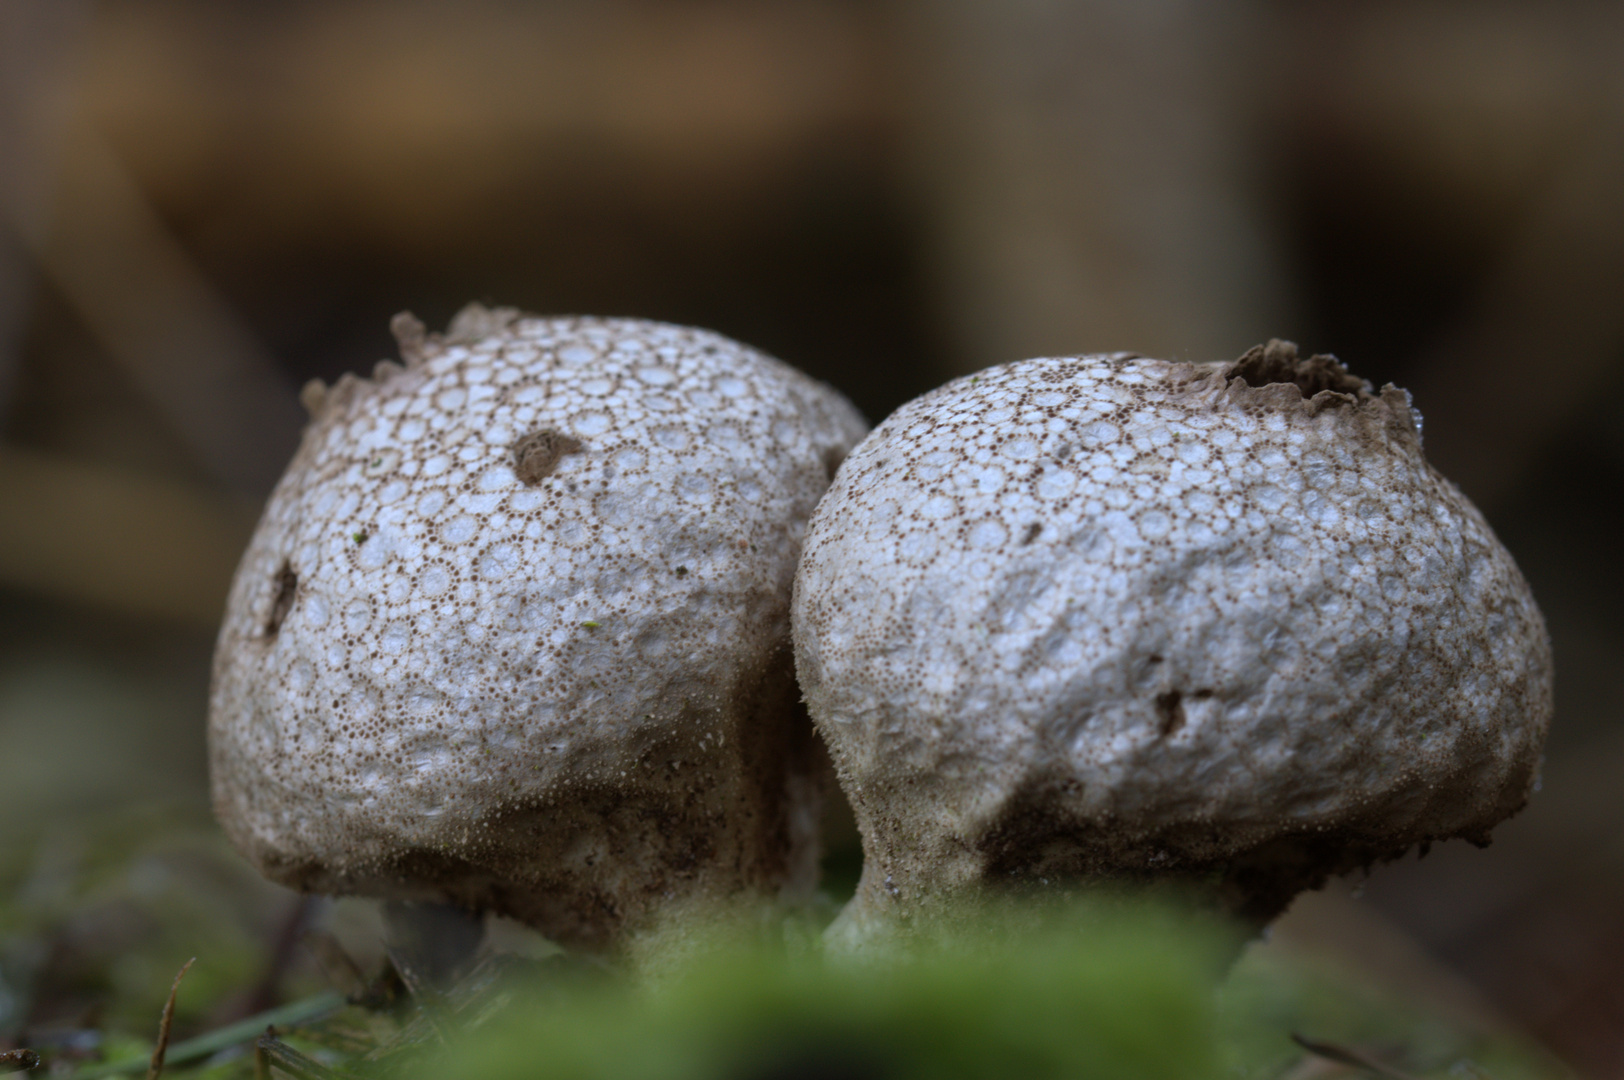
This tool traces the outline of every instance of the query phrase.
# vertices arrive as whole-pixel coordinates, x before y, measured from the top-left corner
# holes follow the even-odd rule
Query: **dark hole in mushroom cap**
[[[271,612],[265,626],[265,633],[267,637],[276,635],[293,606],[297,591],[298,579],[288,562],[284,561],[273,580],[276,589]]]
[[[845,452],[839,448],[831,448],[823,454],[823,464],[827,480],[832,482],[846,456]]]
[[[1295,343],[1272,338],[1267,345],[1255,346],[1236,361],[1230,373],[1254,388],[1280,382],[1297,385],[1305,400],[1325,390],[1354,395],[1370,392],[1366,381],[1350,374],[1334,355],[1317,354],[1307,358],[1300,357]]]
[[[520,481],[533,487],[555,470],[559,461],[566,455],[578,452],[582,449],[582,444],[574,438],[556,431],[544,429],[525,435],[514,444],[514,469]]]
[[[1177,690],[1170,690],[1156,696],[1155,703],[1158,716],[1158,730],[1160,735],[1164,737],[1170,736],[1182,728],[1186,719],[1185,712],[1182,702],[1183,694]]]

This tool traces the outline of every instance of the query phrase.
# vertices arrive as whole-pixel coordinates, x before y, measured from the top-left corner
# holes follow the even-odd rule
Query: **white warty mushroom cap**
[[[442,341],[408,318],[399,328],[407,363],[306,393],[314,415],[236,574],[215,657],[209,733],[216,813],[235,844],[271,878],[305,890],[438,900],[515,915],[561,940],[600,945],[669,901],[809,886],[814,870],[818,789],[810,729],[797,707],[788,640],[788,598],[806,521],[839,461],[865,428],[841,396],[769,357],[708,331],[633,320],[529,317],[471,307]]]
[[[1298,889],[1421,842],[1460,835],[1479,840],[1527,799],[1552,711],[1550,652],[1543,623],[1522,576],[1475,508],[1426,463],[1407,393],[1390,386],[1377,395],[1328,356],[1303,360],[1279,341],[1234,363],[1189,365],[1119,355],[1029,360],[957,380],[897,410],[850,455],[812,519],[796,584],[794,620],[799,678],[864,835],[866,866],[853,919],[884,917],[969,883],[1097,875],[1139,877],[1175,873],[1217,886],[1227,906],[1254,917],[1272,917]]]

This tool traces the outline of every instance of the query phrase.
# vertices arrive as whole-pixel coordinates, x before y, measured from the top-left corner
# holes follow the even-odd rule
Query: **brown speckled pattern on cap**
[[[910,912],[971,882],[1179,874],[1213,885],[1229,908],[1266,919],[1306,885],[1429,839],[1480,838],[1527,799],[1552,711],[1550,654],[1544,625],[1521,574],[1476,510],[1425,462],[1407,394],[1390,386],[1378,394],[1328,358],[1300,359],[1286,342],[1229,364],[1177,364],[1122,355],[1030,360],[960,379],[897,410],[851,454],[813,518],[797,580],[794,617],[799,678],[865,837],[864,884],[836,935]]]
[[[562,941],[602,945],[667,901],[808,887],[815,868],[817,790],[804,715],[799,720],[788,641],[788,598],[806,521],[839,461],[865,428],[841,396],[773,359],[710,332],[642,321],[529,317],[472,307],[442,341],[408,319],[397,324],[407,367],[382,363],[373,378],[306,390],[314,417],[239,566],[218,644],[211,701],[210,750],[216,812],[234,842],[270,877],[303,889],[449,901],[516,915]]]

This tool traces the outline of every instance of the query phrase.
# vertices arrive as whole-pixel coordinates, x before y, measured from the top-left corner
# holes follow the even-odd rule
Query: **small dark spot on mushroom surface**
[[[674,570],[677,577],[685,577],[689,571],[686,566],[679,566]]]
[[[582,449],[582,444],[572,437],[556,431],[545,429],[526,434],[515,443],[513,449],[515,473],[523,484],[534,486],[555,470],[560,460],[566,455],[578,452]]]
[[[270,615],[265,625],[265,633],[266,637],[275,636],[291,610],[296,596],[298,579],[288,562],[284,561],[273,580],[276,589]]]
[[[1035,541],[1042,531],[1043,527],[1040,523],[1035,522],[1028,525],[1021,542],[1023,546],[1029,545]]]
[[[1158,732],[1160,736],[1167,737],[1174,734],[1184,726],[1186,717],[1182,701],[1183,694],[1175,689],[1156,696],[1155,703],[1158,719]]]

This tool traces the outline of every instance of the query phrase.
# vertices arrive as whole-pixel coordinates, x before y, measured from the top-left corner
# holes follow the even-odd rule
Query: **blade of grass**
[[[1310,1039],[1292,1032],[1290,1039],[1313,1055],[1335,1063],[1364,1070],[1378,1076],[1398,1080],[1417,1080],[1410,1074],[1399,1071],[1376,1060],[1368,1055],[1348,1047],[1325,1041]]]
[[[298,1080],[352,1080],[351,1075],[329,1067],[299,1052],[269,1032],[256,1042],[256,1053],[263,1055],[269,1065],[284,1072]]]
[[[171,1046],[166,1056],[168,1062],[177,1066],[200,1060],[229,1047],[257,1039],[268,1026],[288,1027],[306,1023],[344,1007],[347,1003],[343,995],[332,991],[290,1003]],[[142,1057],[87,1066],[70,1075],[69,1080],[94,1080],[98,1078],[145,1073],[150,1063],[149,1058]]]
[[[192,957],[181,967],[173,983],[172,988],[162,1012],[157,1042],[151,1056],[145,1080],[160,1080],[163,1070],[170,1037],[176,1001],[180,984],[189,970],[195,964],[197,957]]]

